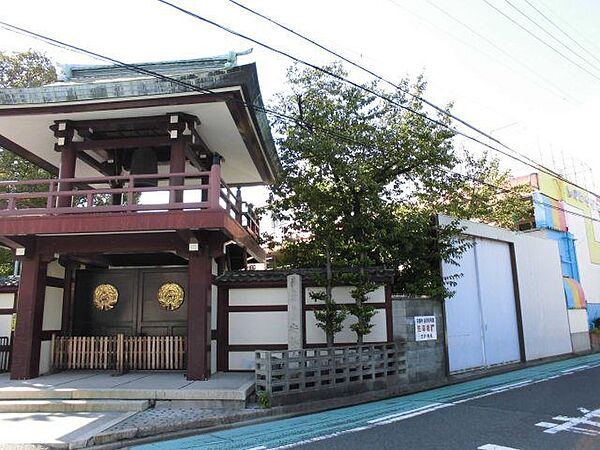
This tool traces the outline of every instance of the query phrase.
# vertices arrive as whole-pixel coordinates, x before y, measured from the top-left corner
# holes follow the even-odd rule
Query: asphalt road
[[[295,447],[301,449],[345,450],[356,449],[438,449],[449,450],[484,449],[555,450],[578,449],[600,450],[600,367],[576,372],[572,374],[481,398],[477,398],[383,425],[345,434]]]
[[[133,448],[141,450],[230,450],[234,449],[259,450],[291,448],[306,449],[395,449],[419,450],[423,449],[464,450],[550,450],[587,449],[600,450],[600,353],[518,370],[414,394],[329,411],[206,433],[178,439],[155,442]]]

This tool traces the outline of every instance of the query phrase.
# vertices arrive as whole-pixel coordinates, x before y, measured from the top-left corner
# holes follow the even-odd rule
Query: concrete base
[[[66,371],[29,380],[9,380],[7,373],[0,375],[0,400],[146,400],[152,402],[192,401],[201,403],[204,407],[221,408],[244,408],[248,398],[254,391],[254,373],[217,373],[208,381],[187,381],[183,373],[150,373],[146,372],[130,373],[120,376],[114,376],[106,372],[84,371]]]
[[[574,333],[571,334],[571,339],[573,351],[575,353],[582,353],[590,351],[591,347],[590,340],[590,335],[588,331],[584,331],[586,332]]]
[[[4,413],[8,412],[13,413],[52,412],[59,412],[63,413],[70,412],[137,412],[143,411],[149,408],[152,403],[148,400],[0,400],[0,413]]]

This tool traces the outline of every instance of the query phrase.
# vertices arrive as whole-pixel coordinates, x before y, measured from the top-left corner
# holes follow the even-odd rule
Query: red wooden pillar
[[[172,143],[170,157],[170,174],[185,172],[185,142],[180,139]],[[170,203],[183,202],[183,191],[172,191],[170,194]],[[180,186],[184,184],[185,180],[183,177],[173,177],[169,179],[169,186]]]
[[[75,178],[76,158],[76,150],[67,145],[61,149],[61,159],[59,175],[59,179],[71,178]],[[57,202],[57,207],[70,207],[72,204],[72,196],[59,196]],[[67,191],[72,190],[72,182],[60,182],[59,187],[59,191]]]
[[[209,208],[214,209],[220,209],[221,185],[221,176],[220,155],[215,154],[213,158],[213,162],[211,167],[209,179]]]
[[[47,262],[42,261],[39,255],[34,255],[23,260],[18,293],[16,324],[12,350],[11,379],[29,379],[39,376],[40,349],[46,280]]]
[[[212,268],[211,259],[208,251],[204,250],[200,252],[190,252],[188,271],[189,282],[188,287],[188,325],[187,348],[187,379],[192,380],[200,380],[209,379],[211,370],[210,363],[210,346],[211,340],[210,309],[212,282]]]

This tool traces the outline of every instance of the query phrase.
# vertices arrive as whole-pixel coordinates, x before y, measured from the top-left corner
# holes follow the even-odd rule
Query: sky
[[[594,185],[590,173],[600,174],[600,154],[596,136],[600,118],[600,2],[596,0],[329,0],[278,1],[274,0],[238,0],[342,54],[394,82],[423,74],[428,82],[426,99],[441,106],[454,102],[453,113],[495,137],[510,147],[556,170],[588,188],[600,190],[600,182]],[[140,0],[91,2],[66,0],[40,1],[21,0],[3,5],[0,20],[130,63],[204,57],[253,48],[252,54],[239,58],[239,64],[256,62],[262,91],[267,105],[274,94],[285,89],[285,76],[290,60],[183,14],[155,0]],[[239,8],[227,0],[171,0],[176,4],[224,25],[319,65],[333,61],[331,56]],[[56,48],[0,29],[0,51],[19,51],[31,48],[43,51],[57,63],[85,64],[99,62],[85,56]],[[532,173],[535,169],[502,157],[503,163],[517,175]],[[511,17],[541,39],[534,37],[496,11],[494,7]],[[370,79],[365,74],[352,70],[349,78],[361,82]],[[480,145],[465,143],[474,153],[484,150]],[[522,11],[536,23],[531,22],[510,5]],[[548,22],[535,7],[560,28]],[[550,32],[558,41],[544,32],[538,25]],[[262,193],[255,193],[260,204]]]

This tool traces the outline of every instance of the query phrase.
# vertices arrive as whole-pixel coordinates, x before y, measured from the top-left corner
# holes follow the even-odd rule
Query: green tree
[[[30,50],[25,52],[9,53],[0,52],[0,89],[7,88],[21,88],[41,86],[56,81],[57,77],[56,71],[50,59],[40,52]],[[7,150],[0,147],[0,181],[47,179],[51,177],[49,173]],[[0,248],[0,275],[11,274],[13,269],[12,254],[8,249]],[[18,192],[22,189],[17,187],[3,187],[0,192]],[[27,186],[26,190],[32,191],[32,186]]]
[[[454,148],[448,117],[440,113],[435,124],[421,116],[425,106],[417,98],[404,94],[409,89],[420,97],[427,85],[421,77],[413,83],[403,80],[399,91],[384,91],[375,81],[365,86],[392,99],[393,103],[317,71],[293,66],[288,73],[288,90],[277,97],[275,108],[283,114],[296,118],[297,122],[281,119],[274,119],[283,170],[272,187],[267,209],[282,226],[283,241],[278,253],[278,262],[293,267],[324,266],[327,275],[325,301],[332,302],[331,291],[334,269],[348,267],[356,268],[351,280],[354,302],[348,311],[357,319],[353,327],[359,342],[370,330],[370,321],[374,311],[365,303],[368,293],[374,288],[366,269],[370,266],[384,266],[397,269],[398,275],[395,289],[402,292],[445,296],[450,293],[439,275],[439,260],[454,261],[468,244],[460,239],[460,229],[456,223],[442,227],[431,222],[435,213],[447,213],[463,218],[491,221],[503,225],[508,223],[515,202],[520,196],[507,186],[504,196],[473,180],[483,178],[490,183],[505,183],[508,175],[500,170],[497,162],[486,155],[476,158]],[[345,77],[345,71],[338,63],[327,68]],[[471,201],[465,206],[465,197]]]

